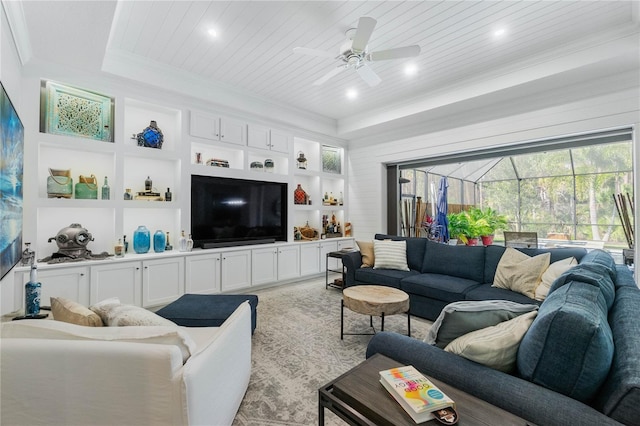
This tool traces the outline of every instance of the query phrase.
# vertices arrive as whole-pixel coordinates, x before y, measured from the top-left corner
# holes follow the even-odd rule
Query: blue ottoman
[[[258,302],[258,296],[254,295],[229,295],[225,294],[217,295],[186,294],[158,311],[155,313],[181,326],[196,327],[219,327],[237,308],[242,303],[248,300],[250,304],[252,313],[252,335],[256,327],[256,310]]]

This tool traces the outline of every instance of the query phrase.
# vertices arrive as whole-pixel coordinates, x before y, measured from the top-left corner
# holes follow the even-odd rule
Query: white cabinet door
[[[220,120],[220,140],[224,142],[236,144],[241,145],[245,145],[247,138],[247,124],[240,120],[233,119],[222,117]]]
[[[143,278],[142,287],[143,291],[142,300],[143,307],[155,306],[171,302],[184,294],[184,257],[172,257],[170,258],[148,260],[142,262],[143,272]]]
[[[216,254],[194,255],[185,257],[185,292],[199,294],[214,294],[220,292],[220,267],[221,255],[217,252]]]
[[[278,280],[297,278],[300,276],[300,251],[298,245],[291,245],[289,246],[285,246],[278,248],[278,265],[277,269],[278,273]]]
[[[219,118],[216,116],[191,110],[190,119],[190,127],[189,131],[190,135],[203,138],[215,140],[219,140]]]
[[[263,249],[256,249],[252,250],[252,285],[258,285],[273,282],[278,279],[278,250],[274,247]]]
[[[84,305],[88,306],[90,302],[89,293],[89,271],[88,267],[71,267],[64,268],[38,271],[37,279],[41,284],[41,297],[40,306],[50,306],[50,297],[60,297],[72,300]],[[29,280],[29,272],[22,273],[22,307],[24,307],[24,286]]]
[[[301,276],[311,275],[320,273],[321,270],[320,265],[320,247],[319,243],[310,243],[308,244],[302,244],[300,247],[300,272]],[[322,259],[322,264],[324,270],[324,259]]]
[[[242,250],[238,251],[228,252],[222,253],[221,278],[221,285],[222,291],[245,288],[250,287],[251,283],[251,250]]]
[[[338,247],[337,241],[325,241],[320,243],[320,247],[322,267],[324,272],[326,262],[327,264],[326,255],[327,253],[337,251]],[[328,269],[337,269],[339,265],[338,264],[338,259],[334,258],[328,258]]]
[[[122,304],[129,304],[137,306],[142,306],[142,262],[125,262],[91,266],[90,295],[90,303],[93,304],[111,297],[118,297]]]
[[[256,148],[269,149],[270,139],[270,132],[268,127],[258,125],[250,124],[248,126],[248,146]]]
[[[270,133],[270,137],[269,146],[271,150],[285,153],[289,153],[290,149],[289,146],[292,139],[291,135],[285,132],[278,130],[271,129]]]

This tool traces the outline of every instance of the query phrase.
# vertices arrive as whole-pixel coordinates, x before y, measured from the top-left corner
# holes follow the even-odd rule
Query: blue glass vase
[[[150,232],[147,227],[141,224],[134,232],[133,241],[134,251],[139,254],[147,253],[150,248]]]
[[[164,232],[161,230],[157,230],[154,234],[153,244],[154,250],[154,252],[159,253],[164,252],[165,250],[166,242],[166,238]]]

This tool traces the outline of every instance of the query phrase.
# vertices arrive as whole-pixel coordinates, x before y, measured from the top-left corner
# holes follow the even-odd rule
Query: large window
[[[629,133],[601,134],[596,137],[585,136],[569,140],[561,139],[555,143],[533,144],[514,149],[507,155],[480,153],[477,159],[472,159],[472,154],[466,153],[467,161],[454,161],[443,159],[441,164],[427,164],[422,166],[418,163],[404,166],[399,165],[401,176],[409,176],[413,184],[421,171],[426,174],[426,184],[413,187],[412,194],[420,195],[427,203],[427,213],[431,212],[431,205],[441,177],[446,176],[449,182],[448,201],[452,211],[471,205],[490,207],[507,216],[511,230],[537,232],[540,239],[560,239],[599,242],[610,248],[626,248],[627,242],[614,198],[618,193],[633,201],[633,144]]]

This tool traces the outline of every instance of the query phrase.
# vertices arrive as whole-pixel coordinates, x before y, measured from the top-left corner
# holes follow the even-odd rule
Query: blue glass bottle
[[[141,224],[134,232],[133,241],[134,251],[139,254],[147,253],[150,248],[150,232],[147,227]]]
[[[161,230],[157,230],[154,234],[153,244],[154,248],[154,252],[159,253],[163,252],[165,251],[166,241],[165,233]]]
[[[39,314],[40,310],[41,282],[37,282],[37,266],[32,264],[30,274],[30,278],[29,282],[25,286],[25,316],[34,316]]]

